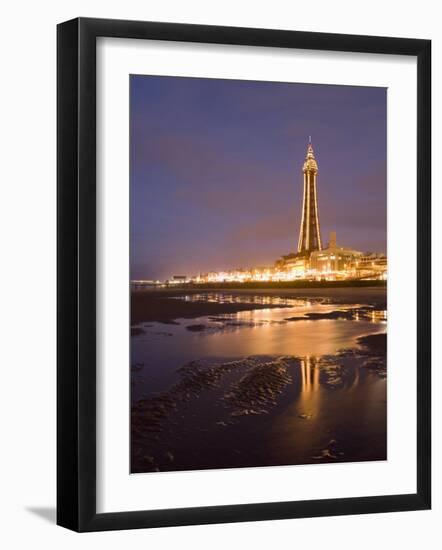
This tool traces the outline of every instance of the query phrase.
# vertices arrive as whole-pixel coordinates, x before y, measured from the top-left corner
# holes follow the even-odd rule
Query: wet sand
[[[153,321],[165,323],[174,323],[177,318],[195,318],[207,315],[226,314],[255,309],[264,309],[270,307],[279,307],[261,304],[233,303],[193,302],[176,299],[184,294],[192,294],[192,292],[166,291],[142,291],[140,292],[133,292],[131,296],[131,321],[133,325],[146,321]]]
[[[159,290],[148,290],[131,292],[131,321],[133,325],[148,321],[153,321],[165,323],[173,323],[179,318],[195,318],[204,316],[237,313],[243,311],[281,307],[281,305],[239,302],[235,303],[225,303],[202,301],[188,301],[172,298],[179,298],[185,295],[189,296],[204,294],[199,290],[192,289],[176,290],[163,289]],[[343,288],[275,289],[252,289],[212,290],[204,292],[205,294],[216,293],[248,298],[252,296],[273,297],[279,297],[283,299],[304,299],[308,298],[326,300],[336,304],[349,303],[368,303],[379,309],[386,309],[386,287],[353,288]]]
[[[263,354],[221,358],[204,355],[183,363],[171,375],[169,387],[134,398],[144,373],[149,384],[149,375],[143,363],[133,362],[131,375],[133,392],[131,422],[131,469],[132,473],[241,467],[306,464],[386,459],[386,333],[363,334],[367,322],[364,317],[373,321],[373,328],[379,326],[377,316],[386,306],[385,288],[329,289],[222,291],[221,302],[210,302],[197,295],[189,298],[189,293],[171,292],[142,293],[148,298],[133,298],[139,304],[137,320],[156,322],[181,323],[163,335],[172,347],[176,330],[199,342],[236,330],[239,338],[252,330],[254,322],[265,343],[276,330],[296,331],[307,322],[310,334],[322,334],[314,328],[343,322],[342,327],[361,327],[362,332],[349,347],[329,354],[303,356],[287,354]],[[313,300],[312,304],[329,304],[296,316],[284,306],[284,299]],[[262,325],[263,309],[275,311],[275,321]],[[147,349],[154,344],[153,339],[142,345],[143,333],[135,332],[133,338]],[[258,303],[266,295],[279,303]],[[184,328],[181,319],[198,319]],[[222,299],[238,301],[223,304]],[[244,322],[244,311],[251,312]]]

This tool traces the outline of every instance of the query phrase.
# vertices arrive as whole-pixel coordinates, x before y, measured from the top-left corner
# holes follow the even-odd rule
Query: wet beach
[[[199,291],[179,290],[133,292],[132,297],[131,358],[131,472],[136,473],[221,468],[308,464],[386,459],[386,288],[267,289],[215,290]]]

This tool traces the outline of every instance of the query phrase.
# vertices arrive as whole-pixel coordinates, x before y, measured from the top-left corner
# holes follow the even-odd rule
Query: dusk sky
[[[322,240],[326,245],[330,231],[336,231],[338,244],[363,251],[386,252],[386,88],[376,88],[146,76],[130,76],[130,104],[131,279],[165,279],[175,275],[189,275],[232,268],[271,265],[281,255],[296,251],[299,233],[302,199],[302,167],[310,134],[319,170],[317,180],[318,204]]]

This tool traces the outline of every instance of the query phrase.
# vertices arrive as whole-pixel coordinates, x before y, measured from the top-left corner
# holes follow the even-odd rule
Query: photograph
[[[131,74],[130,81],[130,293],[131,473],[302,465],[387,460],[387,88],[141,75]]]
[[[1,88],[4,128],[2,242],[2,439],[2,547],[11,550],[31,549],[42,540],[47,550],[96,550],[99,536],[108,550],[141,543],[153,549],[266,550],[290,543],[313,550],[374,550],[378,547],[433,550],[441,538],[442,504],[438,464],[442,462],[442,368],[436,368],[442,356],[442,287],[431,278],[442,270],[437,238],[442,232],[442,185],[432,185],[432,168],[442,178],[442,117],[438,102],[442,89],[442,37],[436,1],[399,6],[378,0],[367,10],[348,0],[318,1],[302,8],[295,3],[223,2],[221,9],[203,0],[119,3],[96,0],[25,2],[4,4],[2,68],[8,78]],[[22,313],[36,314],[29,331],[28,320]]]

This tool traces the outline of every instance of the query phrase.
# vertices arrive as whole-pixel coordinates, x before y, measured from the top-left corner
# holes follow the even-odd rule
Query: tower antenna
[[[309,144],[311,144],[311,134],[309,137]]]

